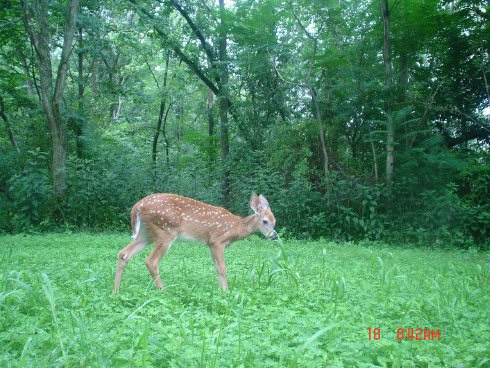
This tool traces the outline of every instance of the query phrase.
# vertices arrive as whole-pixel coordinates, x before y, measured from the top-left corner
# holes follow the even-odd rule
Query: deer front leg
[[[214,244],[210,246],[211,252],[215,266],[216,270],[218,274],[219,287],[224,291],[228,290],[228,285],[226,275],[226,266],[224,256],[224,245],[220,244]]]
[[[158,289],[163,289],[163,283],[160,277],[158,266],[161,259],[166,253],[170,247],[175,237],[170,235],[164,236],[160,235],[158,239],[155,243],[155,248],[149,256],[146,261],[146,265],[154,281],[155,285]]]

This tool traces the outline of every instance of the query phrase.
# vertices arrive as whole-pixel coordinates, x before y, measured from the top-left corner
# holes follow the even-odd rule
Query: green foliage
[[[26,31],[20,2],[8,0],[0,10],[1,25],[0,42],[0,95],[2,102],[0,142],[0,232],[39,231],[60,228],[97,230],[127,229],[129,208],[140,198],[154,192],[174,192],[217,205],[227,202],[234,213],[247,215],[250,192],[261,192],[270,200],[281,233],[293,238],[370,239],[429,245],[487,246],[490,235],[489,172],[488,93],[490,22],[480,1],[417,0],[390,4],[393,76],[392,119],[395,131],[394,186],[383,186],[386,157],[385,79],[382,62],[383,36],[379,4],[372,1],[264,1],[238,0],[221,12],[218,5],[191,0],[179,3],[187,19],[169,2],[149,1],[133,6],[131,2],[85,2],[80,10],[61,111],[66,130],[67,195],[54,203],[51,190],[51,137],[39,94],[39,61]],[[64,32],[66,3],[52,0],[49,4],[52,66],[57,67],[59,55],[55,50]],[[231,101],[226,135],[220,113],[221,97],[210,94],[209,82],[227,92]],[[329,174],[324,175],[319,123],[323,127]],[[219,62],[219,42],[224,29],[227,40],[226,63]],[[219,73],[225,63],[230,76],[224,87]],[[160,117],[159,139],[155,143],[155,163],[151,155]],[[10,143],[13,136],[20,152]],[[177,46],[187,58],[174,52]],[[229,180],[230,192],[222,190]],[[31,6],[33,20],[37,6]],[[209,78],[207,87],[201,77]]]
[[[405,248],[370,242],[340,244],[326,241],[287,241],[283,244],[254,237],[241,241],[226,250],[230,291],[225,293],[218,290],[215,271],[206,248],[197,244],[177,242],[162,261],[160,270],[166,286],[162,292],[154,288],[144,262],[148,249],[133,258],[126,269],[119,294],[111,295],[118,250],[131,240],[128,235],[47,234],[42,236],[19,235],[1,237],[0,286],[0,365],[11,367],[41,366],[228,367],[325,366],[485,366],[489,353],[490,253],[471,250]],[[395,339],[399,327],[440,330],[440,340],[412,341]],[[368,328],[380,327],[381,339],[368,339]]]
[[[459,191],[466,209],[466,213],[463,220],[465,228],[469,235],[474,238],[477,242],[485,242],[490,236],[490,169],[488,165],[479,165],[478,164],[468,166],[462,176],[460,183]]]
[[[335,180],[335,175],[330,182],[331,191],[327,192],[326,199],[332,208],[329,214],[332,228],[336,237],[352,239],[367,238],[365,239],[380,240],[385,234],[385,224],[387,220],[386,216],[380,211],[380,207],[387,201],[386,189],[383,185],[369,186],[365,186],[354,180],[339,179]]]
[[[69,164],[68,181],[69,193],[67,197],[65,216],[69,222],[79,228],[91,228],[97,230],[106,229],[123,228],[127,220],[128,207],[131,207],[131,201],[126,198],[128,188],[126,185],[122,186],[120,182],[121,176],[116,177],[115,173],[108,170],[103,166],[99,166],[99,163],[91,160],[83,160],[75,159]]]
[[[29,151],[25,166],[21,172],[12,176],[7,182],[8,188],[9,210],[11,216],[9,224],[14,232],[31,230],[35,227],[46,227],[52,207],[52,188],[50,182],[49,172],[46,167],[47,161],[47,155],[38,149],[37,150]]]
[[[379,207],[386,201],[385,190],[382,186],[366,186],[353,179],[345,179],[337,173],[333,172],[327,184],[322,184],[322,187],[314,186],[309,179],[314,174],[309,170],[307,160],[310,154],[306,151],[289,151],[280,154],[288,155],[287,161],[274,162],[278,167],[269,164],[265,158],[269,156],[269,151],[248,151],[244,149],[230,159],[235,163],[230,169],[233,192],[238,193],[237,198],[233,205],[235,210],[242,213],[252,190],[265,194],[270,202],[277,220],[277,226],[285,229],[286,233],[294,237],[308,238],[331,237],[342,239],[381,239],[384,231],[385,216],[379,211]],[[278,174],[279,170],[283,172],[283,175]]]

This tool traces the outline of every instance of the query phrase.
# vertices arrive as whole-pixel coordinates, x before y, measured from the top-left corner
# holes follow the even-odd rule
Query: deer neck
[[[257,222],[256,221],[255,214],[243,218],[241,219],[239,231],[238,235],[238,239],[242,239],[250,235],[254,232],[258,230]]]

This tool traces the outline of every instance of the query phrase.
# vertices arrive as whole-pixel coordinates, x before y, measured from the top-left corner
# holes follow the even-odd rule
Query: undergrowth
[[[125,271],[119,296],[111,294],[117,252],[130,241],[127,235],[50,234],[6,236],[0,238],[0,366],[9,367],[105,367],[256,367],[337,366],[384,367],[489,366],[490,346],[489,306],[490,253],[455,249],[449,250],[393,247],[372,242],[339,244],[326,241],[286,241],[282,244],[253,237],[237,243],[225,251],[230,291],[224,294],[218,290],[215,272],[206,247],[191,243],[176,243],[160,264],[165,291],[155,291],[143,260],[151,247],[132,259]],[[397,327],[440,331],[440,340],[396,340]],[[368,329],[380,328],[380,340],[368,339]]]

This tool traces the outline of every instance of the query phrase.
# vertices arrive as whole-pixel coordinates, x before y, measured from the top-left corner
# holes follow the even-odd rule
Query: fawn
[[[258,196],[254,193],[251,197],[250,206],[255,213],[244,218],[234,215],[224,208],[209,205],[193,199],[174,194],[152,194],[138,201],[131,210],[131,225],[133,232],[133,241],[118,253],[118,265],[114,283],[114,292],[118,293],[124,268],[132,257],[152,242],[156,246],[147,259],[146,264],[157,288],[163,288],[163,284],[159,274],[158,264],[176,238],[182,238],[202,242],[208,245],[218,275],[219,287],[224,290],[228,289],[224,256],[224,249],[233,242],[246,237],[258,230],[265,236],[271,240],[277,239],[277,234],[274,229],[275,225],[275,218],[267,200],[262,194]]]

